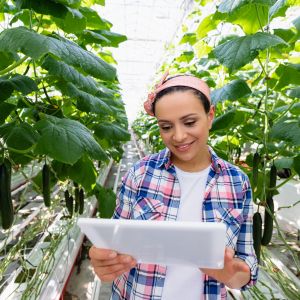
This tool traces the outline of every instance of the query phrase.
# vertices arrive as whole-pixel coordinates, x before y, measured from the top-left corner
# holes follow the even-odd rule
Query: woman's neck
[[[208,150],[201,154],[197,160],[196,159],[188,161],[180,160],[176,159],[176,157],[172,157],[172,153],[171,155],[171,159],[173,164],[180,169],[187,172],[197,172],[205,169],[209,166],[211,165],[211,155],[208,149],[208,148],[206,149]]]

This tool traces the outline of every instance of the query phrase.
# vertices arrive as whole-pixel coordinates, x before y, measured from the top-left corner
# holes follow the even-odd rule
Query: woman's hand
[[[209,269],[201,268],[201,271],[211,277],[212,277],[218,281],[224,283],[227,287],[231,288],[236,289],[240,288],[245,285],[250,281],[250,269],[248,265],[242,260],[234,257],[235,251],[231,248],[226,248],[225,250],[224,265],[223,269]]]
[[[91,263],[97,276],[104,282],[109,282],[114,280],[121,275],[126,272],[127,272],[136,265],[137,262],[131,256],[127,255],[119,254],[112,250],[96,248],[97,247],[92,246],[89,251],[89,255],[91,260]]]

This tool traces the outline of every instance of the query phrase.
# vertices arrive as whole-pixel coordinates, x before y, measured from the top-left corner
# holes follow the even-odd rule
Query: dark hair
[[[157,93],[156,97],[152,105],[152,110],[155,116],[155,105],[157,101],[165,95],[168,94],[180,91],[182,92],[187,91],[192,91],[195,96],[200,100],[203,106],[206,113],[208,113],[210,109],[211,104],[207,97],[201,92],[193,88],[185,86],[172,86],[174,87],[169,87]]]

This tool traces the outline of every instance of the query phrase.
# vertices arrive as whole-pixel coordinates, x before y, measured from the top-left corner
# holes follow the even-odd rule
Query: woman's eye
[[[171,128],[171,126],[160,126],[161,130],[166,131],[170,130]]]
[[[188,122],[183,123],[186,124],[184,125],[189,127],[195,125],[196,121],[190,121]]]

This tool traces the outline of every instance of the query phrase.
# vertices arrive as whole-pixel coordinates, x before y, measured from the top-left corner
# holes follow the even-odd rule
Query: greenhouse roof
[[[171,42],[182,23],[182,20],[192,7],[193,0],[152,0],[148,1],[142,0],[111,0],[106,2],[105,7],[99,7],[100,15],[109,21],[113,24],[111,31],[126,35],[128,40],[120,44],[119,48],[112,48],[111,50],[115,59],[118,63],[117,69],[119,80],[121,84],[123,99],[126,105],[126,109],[129,121],[133,121],[137,114],[141,109],[143,100],[145,99],[146,93],[154,78],[155,73],[162,61],[166,44]]]

